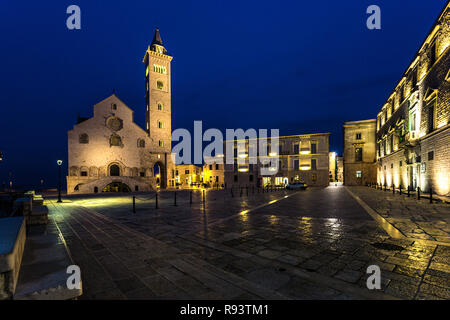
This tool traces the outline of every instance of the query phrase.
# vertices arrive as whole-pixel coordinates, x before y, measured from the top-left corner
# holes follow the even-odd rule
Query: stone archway
[[[112,182],[107,185],[103,188],[102,192],[131,192],[131,190],[129,186],[126,184],[118,181],[116,182]]]
[[[157,188],[159,188],[163,189],[167,188],[167,180],[165,167],[163,163],[159,161],[158,161],[154,164],[153,168],[153,172],[154,176],[156,179],[156,184]]]

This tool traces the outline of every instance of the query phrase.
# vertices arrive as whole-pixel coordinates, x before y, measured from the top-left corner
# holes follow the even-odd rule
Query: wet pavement
[[[277,191],[263,194],[254,190],[235,192],[232,197],[229,191],[214,190],[206,192],[206,203],[201,203],[201,191],[194,192],[191,206],[188,191],[178,191],[176,207],[173,192],[162,192],[158,200],[159,209],[155,209],[154,194],[137,194],[136,213],[132,212],[131,195],[121,196],[113,195],[70,199],[59,205],[53,202],[49,205],[52,218],[60,228],[75,261],[81,266],[85,299],[359,299],[450,299],[450,247],[429,241],[425,243],[409,238],[396,239],[390,237],[343,186],[323,188],[314,188],[298,192]],[[381,290],[369,290],[366,285],[368,265],[377,264],[381,270]],[[368,199],[377,191],[367,188],[351,189],[373,207],[385,200],[381,198],[373,204]]]

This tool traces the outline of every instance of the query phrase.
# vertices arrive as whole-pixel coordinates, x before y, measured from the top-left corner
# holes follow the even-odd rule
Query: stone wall
[[[353,121],[344,123],[343,129],[344,133],[343,176],[344,174],[343,181],[345,185],[364,185],[376,182],[376,167],[375,163],[376,157],[376,144],[375,140],[376,124],[376,119],[371,119],[369,120]],[[356,148],[362,148],[362,160],[359,162],[356,158]],[[357,172],[361,171],[361,177],[357,177]]]

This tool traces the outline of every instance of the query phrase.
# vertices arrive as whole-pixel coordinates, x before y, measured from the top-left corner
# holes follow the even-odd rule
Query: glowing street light
[[[59,179],[58,186],[58,201],[56,202],[60,203],[62,202],[61,197],[61,166],[63,161],[61,160],[57,160],[58,168],[58,174],[59,178],[58,181]]]

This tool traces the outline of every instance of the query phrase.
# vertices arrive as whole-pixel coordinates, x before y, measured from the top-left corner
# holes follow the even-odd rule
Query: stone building
[[[335,152],[330,152],[329,155],[329,180],[330,182],[334,182],[337,181],[337,156]]]
[[[337,169],[337,182],[343,182],[344,177],[343,156],[338,156],[336,157]]]
[[[343,162],[343,181],[345,185],[365,185],[373,183],[376,183],[376,159],[375,148],[376,144],[375,140],[376,124],[376,119],[371,119],[369,120],[365,120],[345,122],[343,126],[344,145]]]
[[[237,141],[235,141],[234,164],[225,164],[224,174],[226,187],[241,186],[241,187],[250,186],[259,187],[272,185],[273,186],[284,186],[291,182],[300,181],[306,182],[310,186],[327,186],[329,183],[329,139],[330,133],[318,133],[314,134],[296,135],[279,137],[279,146],[278,150],[272,150],[270,144],[270,139],[267,145],[268,149],[266,153],[269,157],[278,157],[278,170],[272,174],[261,174],[261,168],[264,166],[259,159],[253,159],[254,164],[251,163],[252,156],[249,150],[249,139],[245,140],[245,153],[238,154]],[[245,159],[245,164],[238,164],[238,158]]]
[[[192,164],[182,164],[180,165],[176,165],[175,170],[176,170],[175,175],[175,182],[177,187],[185,188],[189,188],[194,186],[198,186],[201,184],[201,180],[202,168],[196,165]]]
[[[450,171],[450,70],[450,4],[447,4],[432,27],[429,33],[377,115],[377,123],[376,142],[378,182],[383,185],[415,189],[419,188],[425,192],[429,192],[430,188],[439,195],[449,195]]]
[[[89,118],[79,118],[73,129],[68,132],[68,162],[67,193],[90,193],[114,191],[147,191],[174,185],[175,181],[173,164],[171,152],[171,108],[170,67],[171,59],[163,45],[157,28],[154,37],[144,56],[146,91],[145,95],[146,115],[146,129],[141,128],[133,121],[133,110],[114,94],[100,102],[94,105],[93,117]]]
[[[214,161],[210,164],[206,163],[203,165],[202,176],[202,180],[204,184],[208,187],[217,188],[223,188],[225,184],[224,170],[224,166],[223,161]]]

